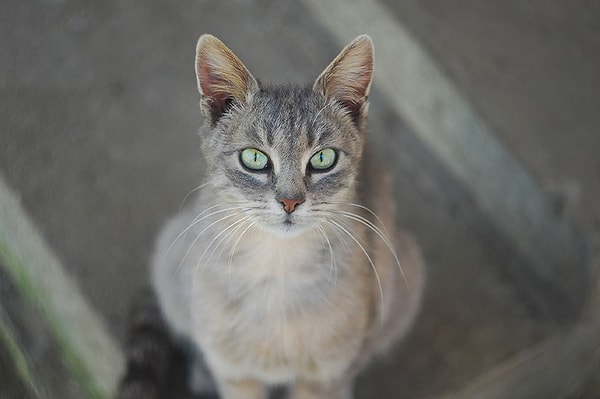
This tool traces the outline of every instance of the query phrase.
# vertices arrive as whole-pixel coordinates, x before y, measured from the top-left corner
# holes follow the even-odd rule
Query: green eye
[[[320,151],[313,155],[310,159],[310,165],[313,169],[318,170],[325,170],[331,168],[334,164],[336,160],[336,153],[332,148],[328,148]]]
[[[268,158],[265,154],[258,150],[253,148],[248,148],[241,151],[241,161],[244,166],[252,170],[261,170],[265,169],[268,165]]]

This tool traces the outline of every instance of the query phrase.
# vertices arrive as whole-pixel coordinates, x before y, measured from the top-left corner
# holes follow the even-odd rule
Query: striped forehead
[[[271,147],[284,151],[288,151],[300,148],[308,148],[312,147],[323,131],[318,124],[316,118],[320,108],[319,102],[311,90],[284,87],[270,90],[260,94],[254,99],[253,108],[256,113],[256,132],[260,137],[261,141]]]

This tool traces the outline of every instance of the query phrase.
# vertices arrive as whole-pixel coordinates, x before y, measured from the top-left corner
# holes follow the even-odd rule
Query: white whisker
[[[362,224],[372,230],[384,243],[393,257],[399,269],[403,279],[405,283],[408,287],[408,282],[394,247],[390,241],[386,233],[382,232],[380,228],[374,224],[369,220],[360,215],[349,212],[343,211],[335,211],[335,213],[348,218],[356,221]]]
[[[351,245],[348,243],[348,239],[339,232],[338,229],[332,229],[333,232],[336,236],[345,250],[347,250],[351,249]],[[327,218],[331,217],[331,212],[326,215]]]
[[[380,278],[375,265],[371,257],[368,253],[364,247],[356,237],[342,225],[331,218],[326,221],[332,225],[338,228],[354,241],[360,248],[367,259],[375,275],[379,291],[381,311],[380,313],[381,315],[381,328],[383,328],[383,315],[384,301],[383,290]]]
[[[245,212],[238,212],[233,214],[227,215],[221,218],[220,218],[206,226],[194,239],[188,248],[186,252],[176,268],[176,272],[178,271],[184,262],[187,258],[193,247],[200,237],[208,230],[213,226],[218,223],[229,218],[234,217]],[[214,213],[222,212],[218,211]]]
[[[221,246],[221,250],[220,251],[217,259],[221,259],[223,253],[227,248],[231,248],[231,245],[229,245],[231,241],[237,232],[241,229],[245,228],[247,224],[251,223],[251,222],[253,218],[249,215],[249,216],[245,217],[243,223],[241,223],[232,230],[227,236],[226,240],[227,240],[225,244]]]
[[[229,263],[228,267],[230,282],[231,280],[231,276],[233,260],[237,246],[242,238],[249,229],[253,227],[256,223],[254,219],[240,234],[234,243],[231,249],[229,257]]]
[[[235,221],[229,225],[214,237],[211,241],[205,248],[201,255],[198,259],[197,264],[198,262],[197,268],[201,264],[208,250],[217,242],[217,244],[212,251],[208,257],[206,262],[208,263],[214,254],[217,249],[229,235],[233,229],[233,231],[241,223],[245,222],[251,216],[245,216]]]
[[[328,237],[324,228],[320,225],[316,226],[325,240],[328,246],[330,255],[330,278],[332,277],[335,272],[334,285],[337,281],[337,266],[333,249],[330,241]]]
[[[201,219],[200,218],[208,212],[217,207],[222,206],[221,204],[216,204],[207,208],[194,217],[193,222],[195,222],[199,220],[203,220]],[[226,208],[224,209],[228,209],[230,208]]]
[[[189,197],[194,193],[208,185],[212,184],[212,182],[206,182],[202,184],[193,189],[186,194],[183,199],[180,205],[179,209],[181,212],[181,210]]]
[[[165,251],[163,255],[163,261],[168,255],[173,247],[179,239],[183,236],[194,226],[207,218],[227,211],[232,210],[245,209],[241,207],[234,207],[228,208],[213,212],[209,214],[202,217],[200,217],[213,208],[220,206],[220,204],[216,204],[206,209],[196,216],[190,224],[181,232],[177,236]]]
[[[386,236],[390,236],[386,229],[385,224],[376,213],[369,208],[363,205],[355,203],[347,202],[335,201],[331,201],[333,202],[326,202],[332,204],[347,205],[357,207],[366,211],[372,215],[382,227],[384,232]]]
[[[186,226],[178,235],[169,246],[165,252],[165,257],[170,251],[175,243],[196,224],[202,219],[199,220],[197,219],[210,210],[215,208],[216,207],[220,206],[220,204],[216,204],[206,209],[196,216],[194,218],[191,223]],[[164,256],[163,259],[164,261]]]

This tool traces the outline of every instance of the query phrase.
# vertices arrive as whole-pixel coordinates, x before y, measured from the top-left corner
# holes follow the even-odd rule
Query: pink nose
[[[276,199],[281,203],[283,204],[284,209],[286,213],[291,214],[299,204],[303,203],[305,201],[302,199],[297,199],[281,198]]]

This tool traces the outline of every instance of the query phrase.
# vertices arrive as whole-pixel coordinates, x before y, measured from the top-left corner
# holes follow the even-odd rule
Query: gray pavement
[[[392,13],[422,42],[424,47],[436,57],[461,90],[494,128],[500,139],[525,166],[532,171],[543,186],[557,196],[557,206],[576,219],[579,224],[589,231],[597,229],[600,218],[600,139],[600,116],[597,111],[600,72],[600,3],[592,0],[582,0],[568,3],[539,0],[527,1],[511,0],[499,2],[465,0],[458,3],[411,0],[396,1],[384,0]]]
[[[0,169],[52,248],[106,322],[112,335],[122,344],[130,298],[147,280],[147,261],[158,229],[200,179],[196,131],[200,119],[193,67],[195,40],[206,31],[223,39],[260,80],[274,82],[311,82],[339,50],[337,40],[298,3],[271,1],[150,1],[107,2],[56,0],[29,2],[6,0],[0,17],[0,93]],[[600,215],[599,150],[600,115],[595,109],[600,100],[600,10],[591,0],[574,6],[556,2],[484,2],[461,0],[461,7],[426,1],[385,2],[393,15],[416,35],[499,134],[499,138],[557,199],[557,206],[589,235]],[[357,386],[358,398],[427,398],[464,387],[474,377],[565,326],[554,314],[517,280],[511,270],[527,269],[527,262],[479,209],[471,194],[447,170],[375,87],[370,110],[372,141],[393,166],[401,221],[413,231],[423,247],[428,266],[429,280],[423,311],[414,331],[398,350],[366,372]]]

